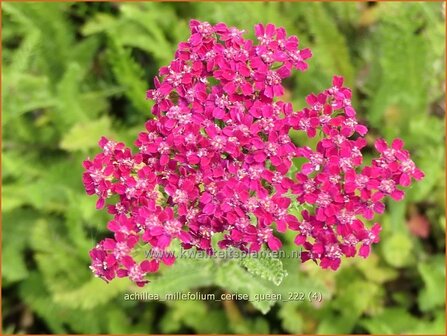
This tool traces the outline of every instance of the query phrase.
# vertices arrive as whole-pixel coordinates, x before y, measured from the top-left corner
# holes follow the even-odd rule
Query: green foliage
[[[445,215],[444,83],[445,79],[444,49],[445,31],[441,3],[296,3],[292,2],[117,3],[32,3],[2,2],[2,132],[2,227],[3,333],[140,333],[312,333],[442,334],[445,330]],[[323,271],[311,262],[303,264],[292,255],[294,235],[284,236],[285,257],[209,258],[195,259],[181,258],[171,267],[162,267],[145,289],[137,288],[126,279],[106,283],[90,274],[88,252],[106,233],[105,226],[110,216],[95,211],[95,199],[86,196],[82,186],[82,160],[95,154],[100,136],[105,135],[131,144],[152,113],[144,92],[151,87],[158,68],[169,63],[179,42],[188,36],[187,24],[190,18],[237,25],[253,37],[252,26],[259,22],[272,22],[299,36],[301,45],[313,49],[309,71],[297,74],[287,83],[287,98],[301,108],[306,93],[319,91],[329,86],[333,74],[343,75],[352,87],[359,118],[370,127],[368,152],[375,137],[402,137],[426,175],[425,180],[410,189],[404,202],[389,204],[386,213],[377,220],[385,226],[380,241],[367,260],[345,260],[339,272]],[[206,300],[190,301],[126,300],[123,295],[135,293],[164,295],[175,292],[213,294],[247,294],[248,300]],[[420,237],[408,225],[417,214],[429,223],[429,237]],[[276,295],[276,299],[258,299],[260,295]],[[305,138],[292,134],[294,141],[303,142]]]
[[[189,260],[179,259],[173,267],[167,268],[162,275],[158,276],[151,280],[151,286],[140,290],[145,292],[156,293],[164,297],[166,294],[178,292],[185,292],[199,287],[212,285],[214,276],[215,268],[212,262],[208,260]]]
[[[218,285],[229,290],[234,293],[248,294],[250,298],[254,298],[257,294],[273,294],[273,292],[259,279],[252,275],[234,261],[229,261],[229,262],[222,264],[217,270],[216,280]],[[267,313],[275,302],[268,300],[253,300],[252,304],[263,313]]]
[[[118,43],[114,38],[110,38],[108,46],[109,48],[107,54],[108,61],[116,78],[122,87],[124,92],[135,108],[140,112],[147,111],[146,115],[150,116],[149,106],[145,101],[142,92],[147,91],[147,86],[145,82],[142,78],[142,71],[137,63],[133,62],[130,53],[125,50],[123,46]]]
[[[445,280],[445,261],[442,257],[438,256],[437,257],[424,263],[419,264],[418,267],[419,272],[424,282],[425,288],[419,293],[418,300],[419,307],[423,311],[430,311],[437,307],[443,307],[445,304],[445,288],[444,284]]]
[[[330,16],[328,12],[321,3],[313,3],[307,6],[304,14],[310,33],[315,39],[312,51],[314,55],[326,55],[322,57],[315,57],[313,66],[322,70],[322,76],[329,78],[335,74],[343,74],[347,85],[352,86],[354,79],[354,71],[352,62],[350,60],[349,50],[347,44],[346,38],[337,28],[335,18]],[[321,87],[326,87],[328,83],[319,83]]]
[[[287,271],[283,270],[283,265],[280,259],[268,256],[266,256],[262,255],[256,255],[250,258],[243,258],[240,263],[251,273],[259,276],[264,279],[271,281],[276,285],[279,286],[287,275]]]
[[[435,318],[432,322],[430,321],[418,319],[408,313],[405,309],[399,308],[388,308],[373,318],[369,319],[364,319],[361,323],[369,333],[374,334],[442,334],[445,327],[445,321],[441,312],[437,313]]]
[[[77,123],[64,135],[60,144],[61,148],[68,151],[78,151],[76,150],[86,151],[97,147],[98,139],[102,136],[113,137],[113,133],[111,130],[111,120],[105,116],[98,119],[94,120],[90,122],[82,122]]]

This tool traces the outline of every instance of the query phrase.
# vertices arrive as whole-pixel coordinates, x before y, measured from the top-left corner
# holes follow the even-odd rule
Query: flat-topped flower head
[[[356,112],[351,102],[352,91],[344,85],[342,76],[334,76],[330,88],[306,97],[307,106],[296,112],[291,104],[280,100],[285,93],[283,82],[294,70],[305,71],[308,66],[307,61],[312,55],[310,49],[301,49],[297,36],[288,36],[284,28],[271,24],[255,26],[256,41],[244,39],[244,31],[220,22],[216,25],[191,19],[189,39],[179,44],[172,61],[160,69],[153,88],[147,91],[146,97],[154,102],[152,112],[155,117],[145,123],[146,130],[137,135],[134,153],[122,143],[103,137],[98,143],[103,152],[84,162],[83,181],[87,194],[98,196],[97,209],[105,207],[114,218],[106,225],[111,234],[90,251],[92,272],[107,282],[116,277],[127,277],[140,287],[148,283],[145,275],[157,271],[161,263],[171,265],[176,261],[170,246],[177,239],[184,249],[195,248],[210,254],[215,253],[210,240],[218,232],[224,237],[217,243],[220,248],[234,247],[243,251],[278,250],[282,247],[281,235],[289,229],[297,232],[295,243],[303,248],[302,261],[314,260],[323,268],[338,269],[343,257],[369,256],[371,245],[379,240],[380,224],[367,228],[361,218],[371,220],[375,213],[383,213],[385,196],[398,200],[404,197],[403,187],[409,186],[413,178],[421,179],[423,174],[412,161],[401,140],[395,140],[390,147],[381,139],[375,143],[380,156],[369,166],[363,164],[362,150],[366,145],[364,138],[368,130],[356,120]],[[291,128],[317,141],[315,148],[293,142],[289,135]],[[306,161],[293,175],[291,170],[296,157]],[[305,205],[307,209],[298,214],[289,208]],[[142,247],[147,258],[139,263]]]

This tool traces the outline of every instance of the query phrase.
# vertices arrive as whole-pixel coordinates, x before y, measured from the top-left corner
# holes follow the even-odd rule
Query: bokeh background
[[[440,3],[59,3],[6,3],[2,2],[2,309],[3,333],[419,333],[445,333],[445,165],[444,6]],[[328,88],[333,74],[343,75],[353,90],[358,117],[371,128],[367,139],[370,146],[377,137],[401,137],[426,175],[425,179],[410,189],[403,202],[388,204],[386,213],[378,218],[384,228],[381,240],[368,260],[346,260],[338,272],[324,271],[311,263],[302,264],[297,260],[282,260],[288,275],[280,286],[254,276],[236,264],[216,265],[214,261],[184,260],[158,274],[145,291],[159,294],[180,291],[215,293],[260,293],[317,292],[322,294],[323,302],[244,302],[177,301],[161,302],[123,300],[123,294],[137,291],[128,280],[116,281],[108,285],[90,274],[88,251],[104,235],[108,215],[95,211],[95,200],[84,193],[81,181],[82,160],[98,151],[96,145],[100,135],[107,135],[131,145],[150,114],[150,104],[144,97],[159,67],[171,61],[177,44],[188,37],[188,21],[192,18],[236,25],[253,37],[253,24],[271,22],[285,27],[290,34],[298,35],[302,46],[312,48],[313,54],[308,72],[295,74],[287,83],[286,99],[294,102],[295,109],[302,108],[305,95]],[[291,246],[292,236],[285,238],[286,250]]]

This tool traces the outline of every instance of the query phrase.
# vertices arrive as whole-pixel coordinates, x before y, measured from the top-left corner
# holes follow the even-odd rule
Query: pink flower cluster
[[[123,144],[102,137],[99,144],[103,151],[92,160],[86,160],[83,181],[88,195],[98,195],[97,208],[103,208],[107,202],[108,212],[114,216],[107,226],[114,236],[101,241],[90,253],[93,273],[107,281],[126,276],[141,287],[146,283],[145,274],[157,271],[160,263],[171,265],[176,259],[169,250],[172,241],[177,238],[185,249],[194,248],[212,253],[211,237],[216,233],[223,233],[223,239],[218,243],[220,248],[234,247],[246,251],[259,251],[264,245],[272,250],[279,250],[283,244],[277,235],[290,229],[297,231],[295,243],[303,248],[302,259],[318,261],[321,267],[337,269],[342,256],[368,256],[371,244],[378,241],[380,228],[376,222],[369,230],[360,218],[372,219],[375,213],[383,212],[385,195],[399,201],[405,194],[398,186],[408,186],[413,178],[420,180],[423,176],[402,146],[402,141],[396,139],[390,147],[382,139],[375,143],[380,156],[368,166],[364,165],[361,151],[366,145],[364,137],[368,129],[357,122],[351,102],[351,91],[344,87],[342,77],[334,77],[332,87],[317,95],[307,96],[307,107],[295,113],[291,104],[278,99],[284,92],[283,79],[289,77],[293,69],[304,71],[311,54],[310,49],[300,49],[297,37],[287,36],[285,30],[271,24],[255,26],[257,43],[243,38],[242,31],[221,23],[214,25],[193,20],[190,24],[191,35],[187,42],[180,43],[174,59],[169,66],[161,68],[153,90],[147,91],[147,97],[155,102],[152,110],[155,118],[146,122],[146,131],[139,134],[135,144],[139,151],[134,154]],[[294,144],[289,136],[290,129],[305,132],[308,136],[321,138],[315,149]],[[296,175],[291,174],[292,159],[302,157],[307,161]],[[151,258],[137,262],[135,250],[141,247],[151,251]],[[303,207],[298,218],[289,212],[290,205]]]

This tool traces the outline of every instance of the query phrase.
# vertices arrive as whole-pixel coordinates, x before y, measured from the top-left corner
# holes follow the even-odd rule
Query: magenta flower
[[[142,261],[139,265],[131,256],[126,255],[121,260],[122,268],[117,270],[117,276],[121,278],[122,277],[127,277],[137,285],[137,286],[142,287],[149,282],[145,277],[147,273],[154,270],[152,264],[147,260]]]
[[[293,69],[304,71],[308,67],[306,60],[312,56],[309,49],[300,49],[297,36],[287,36],[284,28],[260,24],[255,27],[257,43],[244,38],[241,30],[219,23],[215,25],[194,20],[190,22],[191,37],[178,45],[173,62],[159,70],[159,77],[154,79],[154,88],[147,91],[146,96],[155,102],[152,111],[155,118],[146,122],[144,131],[137,135],[135,154],[122,143],[103,138],[98,142],[103,151],[93,159],[84,161],[83,181],[87,194],[98,196],[97,209],[105,207],[114,218],[106,225],[111,234],[90,251],[92,272],[107,282],[116,277],[127,277],[139,286],[147,284],[146,274],[158,271],[161,264],[170,266],[176,261],[171,249],[172,242],[177,239],[185,249],[193,248],[214,254],[210,239],[217,233],[223,233],[223,239],[217,243],[220,248],[234,247],[244,251],[277,250],[282,247],[281,234],[289,230],[297,231],[295,244],[302,247],[301,261],[314,260],[323,268],[337,270],[343,257],[369,256],[372,244],[379,241],[380,225],[366,226],[362,219],[373,220],[375,213],[383,213],[385,196],[400,201],[404,196],[403,188],[423,178],[423,173],[417,168],[400,140],[394,140],[390,148],[384,140],[378,140],[375,146],[380,155],[369,165],[364,165],[362,153],[367,144],[364,137],[369,129],[357,122],[356,112],[351,103],[352,91],[344,86],[342,77],[334,76],[331,87],[319,93],[307,95],[307,106],[296,112],[291,104],[278,99],[284,94],[283,80],[291,75]],[[317,140],[315,148],[293,142],[289,135],[291,128]],[[295,174],[291,174],[292,160],[299,158],[305,161]],[[292,215],[289,209],[301,205],[308,209]],[[140,248],[145,248],[147,258],[139,263]]]

